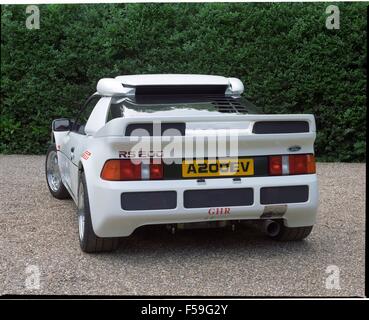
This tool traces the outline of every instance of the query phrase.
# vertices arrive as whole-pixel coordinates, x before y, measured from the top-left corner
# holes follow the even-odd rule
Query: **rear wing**
[[[97,85],[97,92],[104,96],[125,96],[148,95],[197,94],[216,94],[240,96],[244,90],[244,86],[240,79],[234,78],[228,78],[220,76],[206,75],[182,74],[151,74],[147,75],[131,75],[119,76],[115,78],[104,78],[100,80]]]

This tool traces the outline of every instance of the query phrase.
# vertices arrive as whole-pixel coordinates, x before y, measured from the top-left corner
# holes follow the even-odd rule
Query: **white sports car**
[[[241,96],[245,88],[239,79],[205,75],[130,75],[101,79],[97,85],[97,91],[85,103],[75,120],[57,119],[52,122],[52,142],[46,155],[46,174],[49,190],[54,197],[60,199],[71,197],[77,205],[80,246],[84,252],[108,251],[117,248],[119,238],[130,236],[136,228],[145,225],[164,224],[174,232],[177,228],[216,227],[233,226],[246,220],[258,225],[274,240],[301,240],[309,235],[316,220],[318,201],[318,192],[314,153],[314,143],[316,132],[314,116],[309,114],[292,114],[278,115],[262,114],[249,102]]]

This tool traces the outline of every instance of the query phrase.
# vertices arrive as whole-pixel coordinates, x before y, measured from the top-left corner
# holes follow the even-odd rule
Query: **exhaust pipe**
[[[266,220],[261,223],[261,225],[262,231],[268,235],[269,236],[274,237],[278,235],[280,231],[280,225],[278,222],[271,220]]]

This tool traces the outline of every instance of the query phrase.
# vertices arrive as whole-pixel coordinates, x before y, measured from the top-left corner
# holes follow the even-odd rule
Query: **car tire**
[[[119,238],[106,238],[98,237],[95,233],[93,229],[90,211],[88,194],[86,184],[85,176],[82,171],[79,181],[78,194],[78,208],[77,210],[78,218],[79,240],[82,251],[89,253],[105,252],[109,252],[115,250],[118,246],[119,242]]]
[[[60,199],[67,199],[71,198],[70,194],[64,185],[62,181],[58,164],[57,152],[55,144],[51,144],[48,148],[46,156],[45,167],[45,174],[48,188],[53,197]]]
[[[286,227],[283,223],[283,221],[279,221],[280,225],[280,232],[275,236],[271,236],[272,239],[280,241],[299,241],[304,239],[309,236],[313,228],[313,226],[296,227]]]

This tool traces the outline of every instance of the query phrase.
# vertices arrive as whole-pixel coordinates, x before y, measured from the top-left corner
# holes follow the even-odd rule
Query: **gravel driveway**
[[[365,168],[365,164],[318,163],[320,195],[320,205],[317,223],[307,241],[292,243],[280,243],[269,240],[257,230],[247,227],[242,227],[233,232],[225,230],[190,230],[180,231],[173,236],[161,227],[140,229],[130,238],[128,248],[121,247],[114,253],[89,255],[81,252],[78,242],[76,208],[71,200],[58,201],[49,194],[44,176],[44,157],[40,156],[0,156],[0,294],[109,294],[132,295],[191,295],[262,296],[266,295],[281,296],[364,296]],[[327,268],[333,265],[339,268],[339,289],[326,289]],[[39,289],[26,287],[37,287],[37,271],[40,275]]]

